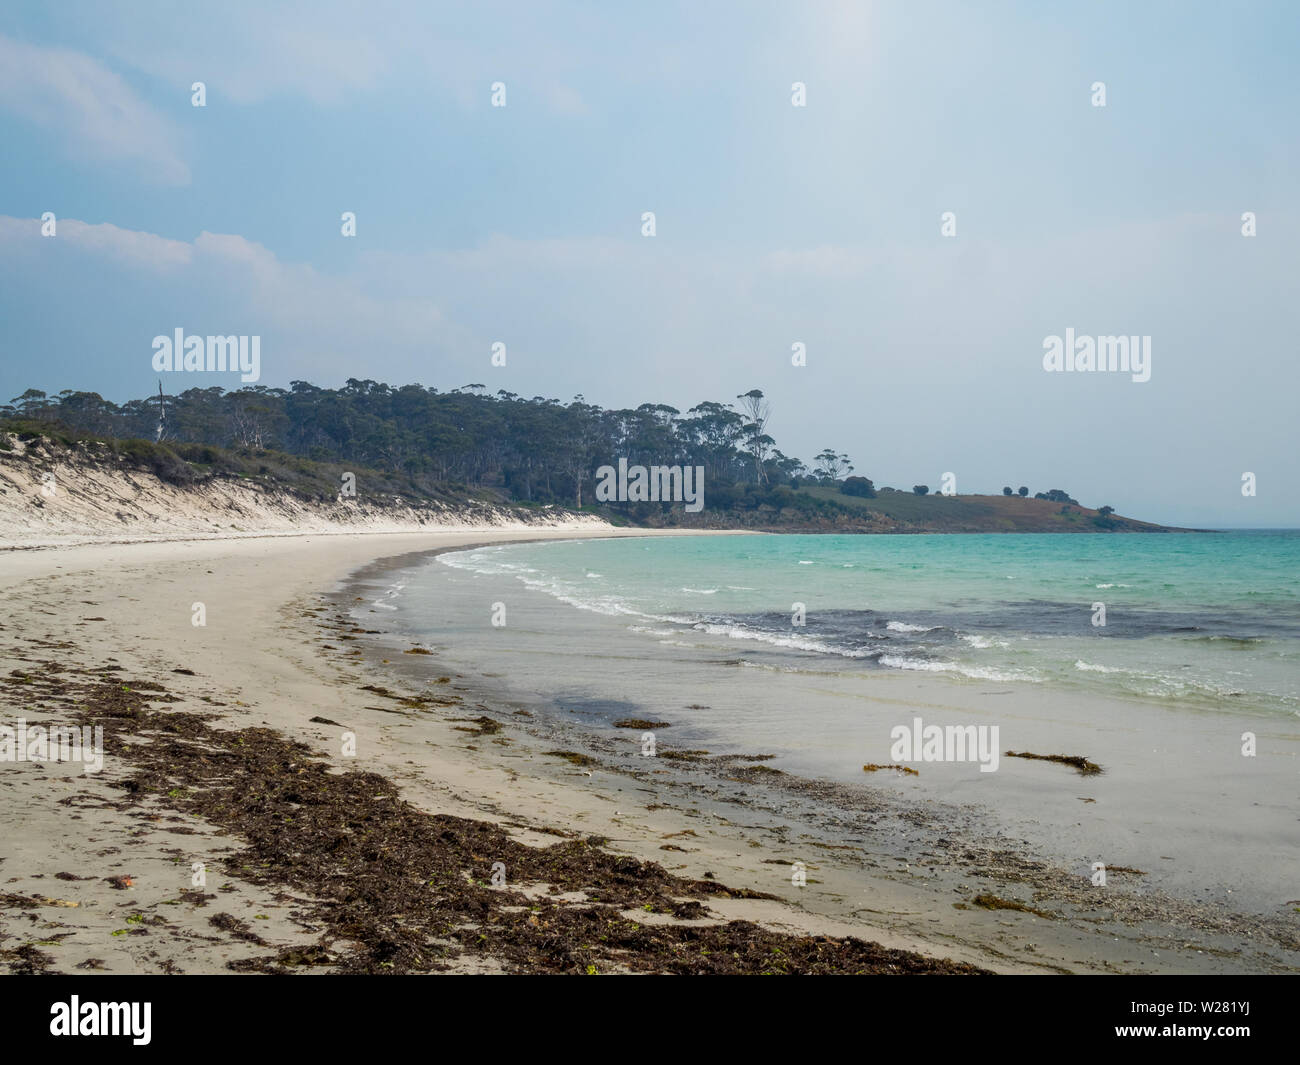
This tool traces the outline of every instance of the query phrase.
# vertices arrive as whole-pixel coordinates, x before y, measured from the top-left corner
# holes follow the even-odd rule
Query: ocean
[[[422,599],[441,584],[446,596],[491,586],[506,609],[507,630],[512,596],[539,595],[556,612],[551,631],[561,640],[564,613],[586,612],[607,624],[582,627],[588,642],[593,629],[641,640],[660,662],[663,650],[726,658],[762,669],[815,672],[919,671],[953,680],[1089,692],[1185,709],[1300,716],[1300,531],[1128,535],[775,535],[603,540],[497,546],[445,554],[407,580],[407,592]],[[411,631],[436,637],[438,609],[424,615],[412,604]],[[488,608],[479,607],[480,625],[488,624]],[[598,656],[602,640],[587,644]]]

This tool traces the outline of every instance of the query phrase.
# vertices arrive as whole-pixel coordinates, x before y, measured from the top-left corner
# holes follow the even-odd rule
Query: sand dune
[[[321,502],[266,488],[254,482],[219,476],[187,487],[170,484],[150,473],[99,457],[86,448],[70,451],[37,441],[27,443],[10,434],[11,451],[0,450],[0,549],[114,542],[360,532],[394,533],[441,529],[534,528],[601,529],[609,527],[595,516],[577,515],[555,508],[505,508],[481,502],[449,507],[433,503],[417,506],[401,500],[360,496]]]

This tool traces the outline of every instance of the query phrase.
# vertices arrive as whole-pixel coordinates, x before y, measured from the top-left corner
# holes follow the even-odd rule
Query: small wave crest
[[[916,659],[901,655],[882,655],[878,660],[881,665],[903,670],[955,674],[973,679],[1006,682],[1016,681],[1034,683],[1041,683],[1041,678],[1025,673],[1014,671],[1006,671],[954,662]]]
[[[868,649],[838,647],[815,637],[768,632],[733,623],[699,622],[692,627],[709,635],[725,636],[732,639],[752,640],[778,647],[808,651],[858,659],[875,657],[879,652]]]
[[[886,628],[890,631],[905,633],[919,633],[933,631],[939,626],[926,626],[916,625],[905,622],[892,620],[887,623]]]
[[[1115,667],[1111,667],[1099,664],[1088,663],[1081,660],[1076,660],[1073,667],[1077,670],[1085,672],[1092,672],[1109,674],[1122,673],[1127,673],[1133,671]]]

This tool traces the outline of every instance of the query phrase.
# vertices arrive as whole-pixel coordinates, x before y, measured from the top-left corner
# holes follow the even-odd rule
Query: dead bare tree
[[[160,379],[158,385],[159,420],[156,428],[155,439],[155,443],[162,442],[166,434],[166,420],[165,401]]]
[[[770,418],[771,406],[760,389],[754,389],[737,397],[740,402],[740,408],[747,421],[743,430],[746,444],[755,461],[758,483],[766,483],[767,479],[765,464],[768,453],[775,442],[766,432],[766,426]]]

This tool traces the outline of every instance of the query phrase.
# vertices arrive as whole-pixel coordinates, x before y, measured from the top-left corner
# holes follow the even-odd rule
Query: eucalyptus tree
[[[764,464],[766,456],[774,444],[774,440],[766,434],[766,427],[770,418],[771,406],[760,389],[753,389],[748,392],[737,396],[743,414],[747,420],[743,428],[745,442],[754,462],[757,480],[761,483],[765,483],[767,479]]]

